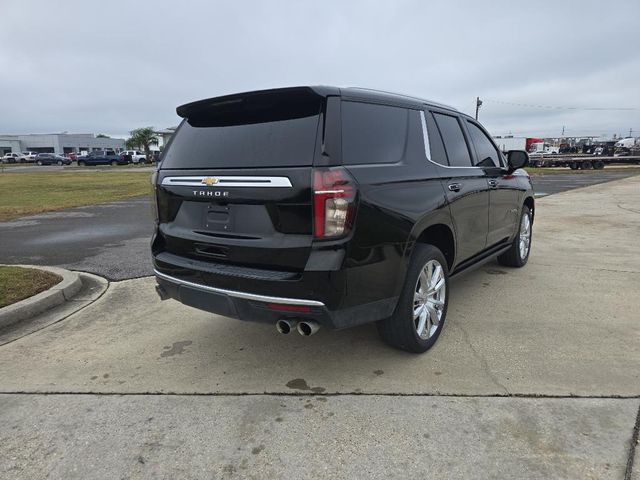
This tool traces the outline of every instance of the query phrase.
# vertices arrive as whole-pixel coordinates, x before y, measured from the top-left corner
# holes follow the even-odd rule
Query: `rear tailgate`
[[[319,120],[324,98],[307,89],[288,89],[283,91],[261,92],[193,104],[177,109],[185,118],[164,154],[156,185],[159,215],[158,238],[154,246],[154,254],[172,255],[201,261],[293,272],[303,271],[312,245],[312,165],[319,138]]]
[[[311,197],[311,177],[310,166],[282,169],[251,169],[249,176],[244,170],[230,170],[160,171],[157,194],[160,217],[159,231],[164,241],[164,250],[170,253],[195,259],[206,259],[250,266],[257,266],[298,271],[303,269],[308,258],[312,240]]]

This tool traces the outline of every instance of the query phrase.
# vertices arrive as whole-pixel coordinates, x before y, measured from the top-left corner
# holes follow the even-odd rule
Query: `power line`
[[[482,100],[497,104],[529,108],[536,108],[554,110],[571,110],[594,111],[636,111],[640,110],[640,107],[581,107],[559,106],[540,105],[521,103],[509,102],[485,98]]]

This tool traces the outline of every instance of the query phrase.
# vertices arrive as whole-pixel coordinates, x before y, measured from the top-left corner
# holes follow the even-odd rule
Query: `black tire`
[[[38,166],[42,166],[43,165],[42,161],[38,160],[37,163]]]
[[[592,163],[589,161],[584,161],[580,163],[580,168],[584,170],[587,170],[592,168]]]
[[[593,168],[597,170],[599,170],[604,169],[605,165],[603,161],[595,161],[593,164]]]
[[[498,261],[501,265],[518,268],[522,267],[527,264],[531,249],[532,233],[533,219],[529,208],[524,204],[521,214],[518,228],[518,232],[510,248],[504,253],[498,257]],[[529,222],[529,243],[526,251],[526,255],[522,256],[520,249],[520,237],[523,226],[523,219],[525,215],[528,216]]]
[[[80,160],[77,162],[78,166],[86,166],[86,162],[82,160]]]
[[[573,170],[577,170],[579,167],[577,163],[575,162],[571,162],[569,165],[570,169]]]
[[[388,344],[393,347],[415,353],[423,353],[435,344],[444,326],[448,304],[449,280],[448,266],[445,258],[440,250],[432,245],[416,244],[407,273],[403,289],[392,317],[377,322],[377,327],[380,337]],[[436,330],[426,339],[421,338],[418,334],[414,320],[414,299],[419,277],[424,267],[432,260],[436,261],[441,266],[444,277],[444,304],[439,310],[441,314]]]
[[[63,164],[63,163],[60,159],[57,163],[58,166],[62,166]]]

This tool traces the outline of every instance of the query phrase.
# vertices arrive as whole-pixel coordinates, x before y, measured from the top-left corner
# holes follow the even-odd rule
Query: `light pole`
[[[476,99],[476,106],[475,115],[475,119],[478,120],[478,117],[479,109],[482,104],[482,102],[478,96]]]

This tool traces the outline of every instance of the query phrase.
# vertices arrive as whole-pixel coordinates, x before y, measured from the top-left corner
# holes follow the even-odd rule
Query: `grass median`
[[[63,279],[59,275],[46,271],[36,269],[8,266],[0,266],[0,308],[15,303],[44,291],[59,283]]]
[[[91,172],[21,173],[0,172],[0,221],[10,220],[23,216],[81,206],[101,203],[149,194],[150,190],[150,173],[130,171],[104,171],[96,170]]]

